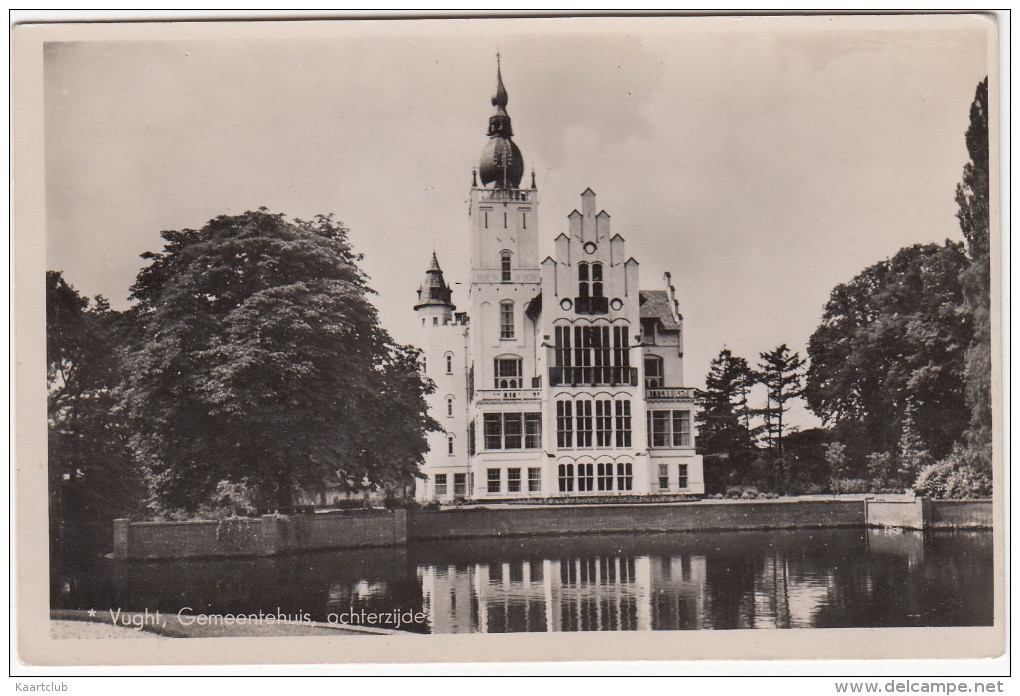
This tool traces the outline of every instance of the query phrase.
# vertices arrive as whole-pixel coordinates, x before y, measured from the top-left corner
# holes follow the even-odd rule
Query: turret
[[[452,290],[446,283],[435,252],[433,252],[430,265],[426,272],[426,276],[418,290],[418,302],[413,309],[421,315],[423,325],[432,324],[445,324],[449,323],[456,308],[452,301]]]

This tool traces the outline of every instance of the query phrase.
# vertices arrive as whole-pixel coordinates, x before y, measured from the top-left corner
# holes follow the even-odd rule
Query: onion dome
[[[478,170],[483,186],[493,183],[496,189],[518,188],[524,173],[524,162],[520,150],[511,139],[513,134],[510,117],[506,111],[508,96],[502,80],[498,54],[497,57],[497,89],[491,101],[496,110],[489,120],[488,135],[490,139],[483,150]]]
[[[430,266],[427,270],[425,279],[419,287],[418,292],[418,304],[413,308],[417,310],[426,306],[446,306],[452,310],[456,308],[452,303],[452,290],[446,283],[435,252],[433,252]]]

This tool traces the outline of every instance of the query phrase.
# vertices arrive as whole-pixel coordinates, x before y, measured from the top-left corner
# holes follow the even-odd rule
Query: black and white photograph
[[[13,32],[15,322],[18,393],[15,506],[19,536],[20,653],[25,664],[274,663],[260,645],[291,645],[281,662],[348,662],[695,659],[993,658],[1005,650],[1000,252],[998,30],[995,17],[978,14],[338,19],[315,21],[18,25]]]

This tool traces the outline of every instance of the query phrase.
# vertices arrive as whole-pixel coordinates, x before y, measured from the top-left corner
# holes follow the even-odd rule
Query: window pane
[[[632,464],[622,462],[617,464],[618,489],[621,491],[630,491],[633,487],[633,479]]]
[[[669,488],[668,465],[666,464],[658,464],[658,482],[659,488],[664,490]]]
[[[434,476],[435,492],[435,497],[447,496],[447,474],[438,474]]]
[[[628,448],[632,446],[631,431],[631,405],[629,401],[625,400],[620,400],[615,402],[616,414],[616,446],[619,448]]]
[[[672,411],[673,421],[673,435],[672,439],[674,447],[690,447],[690,411]]]
[[[502,445],[502,423],[501,414],[497,413],[486,413],[484,416],[484,431],[485,449],[501,449]]]
[[[490,493],[497,493],[501,491],[501,469],[491,469],[491,468],[487,470],[487,491]]]
[[[529,492],[541,492],[541,468],[537,467],[532,467],[528,469],[528,488]]]
[[[466,474],[459,473],[454,475],[454,495],[466,495]]]
[[[681,489],[688,487],[688,466],[685,464],[678,465],[679,473],[679,477],[678,484]]]
[[[521,488],[521,468],[507,468],[507,492],[520,492]]]
[[[592,443],[592,431],[593,427],[592,418],[592,401],[583,400],[576,402],[577,416],[577,447],[591,447]]]
[[[511,279],[511,254],[508,252],[504,252],[501,256],[501,280],[508,283]]]
[[[522,449],[522,413],[504,413],[503,417],[504,449]]]
[[[557,401],[557,446],[561,448],[568,448],[573,446],[573,433],[572,402],[566,401]]]
[[[577,488],[578,492],[587,491],[592,491],[594,488],[594,465],[590,463],[582,463],[577,466],[578,473]]]
[[[524,413],[525,423],[525,440],[524,447],[527,449],[537,449],[541,447],[541,413]]]
[[[514,327],[514,310],[512,302],[504,302],[500,304],[500,339],[513,339],[515,334]]]
[[[670,447],[670,411],[650,411],[651,425],[651,446],[656,447]]]

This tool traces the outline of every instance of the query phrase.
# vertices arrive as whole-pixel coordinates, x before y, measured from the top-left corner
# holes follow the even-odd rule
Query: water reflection
[[[198,612],[309,612],[316,620],[347,609],[371,611],[422,610],[429,616],[427,630],[438,633],[662,630],[766,628],[990,625],[992,620],[992,549],[990,532],[931,533],[847,529],[839,530],[480,539],[417,544],[411,547],[308,554],[268,559],[127,563],[110,562],[54,573],[53,606],[70,608],[115,607],[175,612],[185,605]]]

